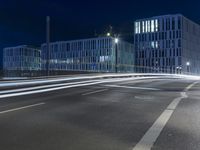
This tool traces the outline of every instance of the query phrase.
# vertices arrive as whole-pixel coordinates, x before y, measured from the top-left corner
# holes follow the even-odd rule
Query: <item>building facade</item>
[[[49,62],[48,59],[47,45],[43,43],[41,47],[42,53],[42,70],[46,70],[49,63],[49,71],[80,71],[103,72],[133,72],[134,58],[134,45],[111,37],[99,37],[97,38],[85,39],[70,41],[62,41],[58,42],[50,43],[49,54]]]
[[[12,74],[24,72],[34,71],[38,71],[41,70],[41,50],[24,45],[21,46],[4,48],[3,51],[3,69],[4,71],[7,75]]]
[[[150,18],[142,19],[135,21],[135,31],[134,36],[135,52],[136,50],[135,56],[136,72],[142,72],[146,73],[150,72],[171,73],[186,73],[199,74],[200,72],[200,26],[180,14],[171,15],[157,16]]]

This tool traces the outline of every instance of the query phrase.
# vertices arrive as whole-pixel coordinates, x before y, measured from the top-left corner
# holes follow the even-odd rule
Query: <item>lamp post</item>
[[[180,71],[180,74],[182,74],[182,67],[179,67]]]
[[[156,73],[160,72],[158,70],[158,60],[156,60]]]
[[[118,45],[119,39],[117,38],[115,38],[115,73],[119,72],[118,71]]]
[[[46,72],[47,76],[49,76],[49,72],[50,60],[50,18],[48,15],[46,18],[46,47],[47,45],[46,50],[46,55],[47,53],[46,60]]]
[[[180,66],[176,67],[177,71],[177,74],[181,74],[182,67],[178,67]]]
[[[187,63],[186,61],[187,71],[188,75],[190,70],[190,68],[189,70],[190,64],[189,60]]]

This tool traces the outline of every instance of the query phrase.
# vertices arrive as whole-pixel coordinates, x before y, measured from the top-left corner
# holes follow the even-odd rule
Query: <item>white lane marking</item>
[[[79,87],[93,85],[104,83],[114,82],[118,82],[132,80],[136,80],[136,78],[127,78],[125,79],[106,79],[102,81],[98,81],[97,79],[97,82],[88,83],[80,84],[71,85],[67,86],[63,86],[59,87],[51,88],[44,89],[32,91],[28,91],[16,93],[6,94],[0,95],[0,100],[1,98],[5,98],[19,96],[34,94],[42,93],[47,92],[59,90],[70,88]]]
[[[82,94],[84,96],[93,94],[103,92],[109,90],[107,89],[101,89],[103,90],[99,90],[86,93]]]
[[[35,104],[22,107],[11,109],[3,111],[0,111],[0,114],[3,114],[16,111],[29,108],[43,105],[46,103],[37,103],[39,104]]]
[[[156,97],[148,96],[135,96],[135,99],[144,100],[154,100],[155,98]]]
[[[194,86],[200,82],[198,81],[196,82],[195,82],[187,87],[186,87],[185,91],[188,91],[189,90]]]
[[[140,141],[133,149],[134,150],[151,150],[152,147],[154,143],[157,139],[160,134],[160,133],[163,129],[166,124],[171,116],[173,112],[173,110],[165,110],[162,114],[153,125],[143,137]]]
[[[174,112],[176,108],[181,101],[183,99],[188,97],[188,94],[187,96],[186,92],[199,82],[195,82],[189,85],[189,86],[185,88],[184,92],[181,92],[181,96],[173,100],[160,116],[151,127],[145,134],[142,138],[136,145],[132,150],[151,150],[151,149],[158,138],[160,134],[164,128]]]
[[[140,87],[136,87],[128,86],[114,85],[106,85],[104,86],[110,87],[121,88],[134,89],[146,90],[150,90],[157,91],[161,89],[158,89],[154,88]]]
[[[10,90],[0,91],[0,94],[6,94],[10,93],[21,92],[25,91],[34,90],[46,88],[56,87],[63,86],[72,85],[76,84],[87,83],[99,81],[100,80],[91,80],[87,81],[75,82],[67,83],[59,84],[47,85],[41,86],[31,87],[18,89]]]

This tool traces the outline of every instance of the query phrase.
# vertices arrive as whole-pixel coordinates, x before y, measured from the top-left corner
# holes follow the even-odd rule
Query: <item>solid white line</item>
[[[171,116],[173,112],[173,110],[165,110],[162,114],[153,125],[143,137],[140,141],[133,149],[134,150],[151,150],[152,147],[155,142],[166,124]]]
[[[157,91],[160,89],[153,88],[139,87],[126,86],[114,85],[106,85],[104,86],[110,87],[121,88],[134,89],[147,90],[152,90]]]
[[[83,94],[82,95],[84,96],[93,94],[103,92],[109,90],[107,89],[101,89],[103,90],[99,90],[90,92]]]
[[[171,117],[178,105],[181,101],[183,99],[188,97],[189,96],[185,93],[195,85],[199,82],[194,82],[194,83],[189,85],[189,86],[185,88],[185,92],[181,92],[181,96],[173,100],[160,116],[151,127],[145,134],[142,138],[136,145],[132,150],[151,150],[151,149],[162,131]]]
[[[29,108],[38,106],[46,104],[44,103],[37,103],[39,104],[35,104],[22,107],[11,109],[3,111],[0,112],[0,114],[3,114],[16,111]]]
[[[186,87],[185,91],[188,91],[189,90],[194,86],[200,82],[198,81],[195,82],[187,87]]]

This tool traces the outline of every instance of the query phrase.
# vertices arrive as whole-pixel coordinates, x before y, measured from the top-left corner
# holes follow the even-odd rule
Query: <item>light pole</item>
[[[181,74],[182,67],[178,67],[180,66],[176,67],[177,71],[177,74]]]
[[[158,60],[156,60],[156,73],[160,72],[158,70]]]
[[[117,38],[115,38],[115,73],[119,72],[118,71],[118,47],[119,39]]]
[[[189,70],[190,64],[189,60],[187,63],[186,61],[187,71],[188,75],[190,70],[190,68]]]
[[[46,47],[47,45],[46,50],[46,55],[47,53],[46,60],[46,72],[47,76],[49,76],[49,72],[50,58],[50,18],[48,15],[46,18]]]
[[[182,74],[182,67],[179,67],[180,71],[180,74]]]

